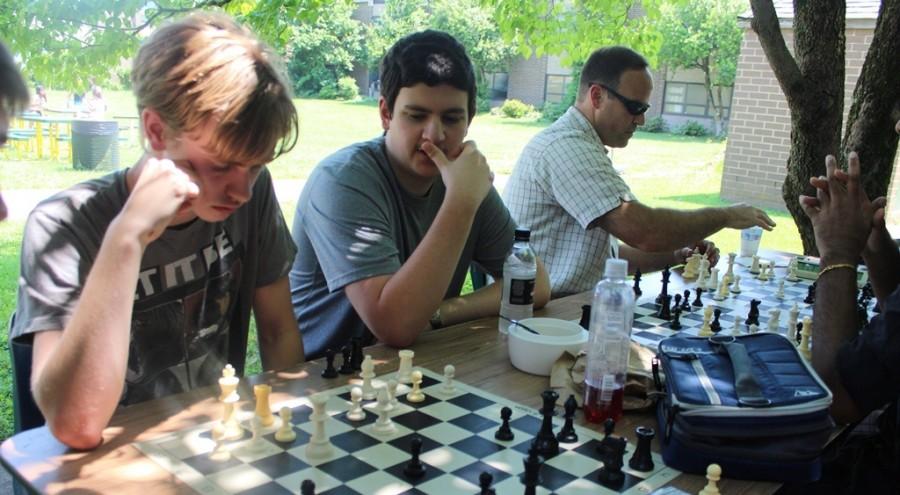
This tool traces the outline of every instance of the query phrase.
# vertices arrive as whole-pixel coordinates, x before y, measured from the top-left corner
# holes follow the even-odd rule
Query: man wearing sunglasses
[[[695,250],[709,253],[712,264],[718,260],[718,251],[706,237],[724,228],[740,229],[758,226],[770,231],[775,224],[762,210],[742,204],[685,211],[649,207],[639,202],[613,166],[606,148],[625,147],[639,126],[643,125],[653,86],[647,60],[627,47],[599,48],[588,59],[581,74],[578,95],[574,105],[552,125],[535,136],[525,148],[504,191],[504,198],[518,225],[531,228],[533,246],[550,273],[552,296],[558,297],[591,289],[601,277],[606,257],[619,257],[629,260],[629,270],[640,268],[644,273],[683,262]]]

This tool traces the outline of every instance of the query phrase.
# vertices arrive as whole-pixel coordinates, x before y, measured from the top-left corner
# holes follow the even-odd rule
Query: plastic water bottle
[[[604,277],[595,288],[591,315],[590,332],[585,379],[584,412],[586,420],[596,423],[603,423],[608,417],[618,421],[622,415],[623,409],[624,387],[627,373],[634,308],[634,290],[626,284],[627,261],[619,259],[606,259]]]
[[[519,321],[533,316],[533,295],[537,270],[536,257],[529,243],[531,232],[527,229],[516,229],[514,243],[511,250],[504,263],[503,270],[503,288],[498,329],[501,335],[507,335],[510,321]]]

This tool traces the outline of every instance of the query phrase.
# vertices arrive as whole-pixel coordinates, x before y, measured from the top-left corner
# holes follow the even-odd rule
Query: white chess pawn
[[[737,294],[741,293],[740,281],[741,279],[740,275],[735,275],[734,279],[734,283],[732,285],[731,290],[730,288],[731,293]]]
[[[350,392],[351,400],[351,406],[345,417],[351,421],[360,421],[364,420],[366,416],[361,404],[363,395],[362,391],[360,387],[353,387]]]
[[[760,263],[759,256],[757,255],[753,255],[751,259],[751,265],[748,271],[752,274],[758,274],[760,271]]]
[[[397,380],[402,384],[409,384],[411,381],[412,363],[414,356],[414,351],[407,349],[398,351],[400,362],[397,374]]]
[[[744,318],[738,315],[734,315],[734,321],[731,333],[732,336],[736,336],[741,335],[741,326],[744,320]]]
[[[763,265],[759,268],[759,272],[757,276],[758,280],[759,280],[764,282],[769,280],[769,274],[768,265]]]
[[[455,367],[451,364],[449,364],[444,367],[444,382],[442,392],[447,395],[454,394],[456,391],[453,381],[455,374]]]
[[[265,443],[261,439],[261,431],[263,428],[262,417],[255,416],[251,419],[250,423],[252,435],[248,445],[251,450],[257,450],[263,447]]]
[[[775,280],[776,276],[775,267],[775,263],[773,260],[769,265],[768,275],[769,279]]]
[[[782,300],[785,298],[784,287],[785,281],[783,278],[779,283],[778,289],[777,290],[775,294],[775,297],[780,300]]]
[[[723,301],[726,299],[728,292],[728,286],[724,277],[719,284],[718,289],[712,298],[717,301]]]
[[[720,480],[722,472],[721,467],[717,464],[710,464],[707,469],[706,473],[706,477],[708,481],[707,485],[697,494],[700,495],[720,495],[720,492],[717,486],[717,482]]]
[[[375,377],[374,368],[374,363],[371,355],[366,355],[361,365],[361,369],[360,376],[363,380],[362,386],[363,400],[372,400],[376,398],[376,391],[372,383],[372,379]]]
[[[292,427],[291,422],[292,413],[290,407],[285,406],[280,409],[279,414],[282,423],[280,428],[275,432],[275,441],[287,443],[292,442],[296,439],[296,434]]]
[[[422,382],[423,378],[422,372],[418,370],[414,370],[411,374],[412,385],[412,390],[408,393],[406,397],[408,402],[416,403],[425,401],[425,396],[420,387]]]
[[[769,310],[769,319],[767,325],[767,332],[777,333],[779,328],[780,320],[780,309],[774,308]]]
[[[795,302],[792,307],[789,311],[789,315],[787,327],[787,336],[791,342],[796,342],[796,329],[798,320],[799,312],[798,304]]]
[[[373,431],[378,434],[385,435],[393,434],[397,431],[396,426],[390,417],[389,413],[393,408],[390,404],[389,392],[386,387],[379,387],[377,402],[376,408],[378,412],[378,418],[373,426]]]

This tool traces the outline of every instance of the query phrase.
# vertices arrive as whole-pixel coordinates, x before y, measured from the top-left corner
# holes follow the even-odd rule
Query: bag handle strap
[[[709,342],[714,349],[724,349],[729,356],[733,371],[735,391],[740,405],[750,407],[766,407],[771,405],[771,401],[764,397],[758,382],[752,372],[750,357],[744,345],[736,340],[733,336],[716,335],[709,338]]]

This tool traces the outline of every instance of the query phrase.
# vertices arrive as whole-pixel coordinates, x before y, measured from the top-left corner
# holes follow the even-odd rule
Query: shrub
[[[541,111],[541,116],[540,120],[546,122],[554,122],[566,112],[570,105],[566,103],[562,102],[553,103],[547,102],[544,105]]]
[[[500,109],[503,116],[515,119],[522,118],[535,111],[534,107],[518,100],[514,99],[508,99],[503,104]]]
[[[686,122],[677,129],[677,133],[682,135],[689,136],[705,136],[710,132],[707,128],[698,122],[693,120],[689,120]]]
[[[642,131],[654,133],[663,133],[668,131],[668,125],[664,119],[660,116],[656,116],[646,120],[645,124],[641,128]]]
[[[335,83],[330,83],[323,86],[318,93],[318,97],[324,99],[353,100],[359,97],[358,87],[354,78],[347,76],[341,78]]]

